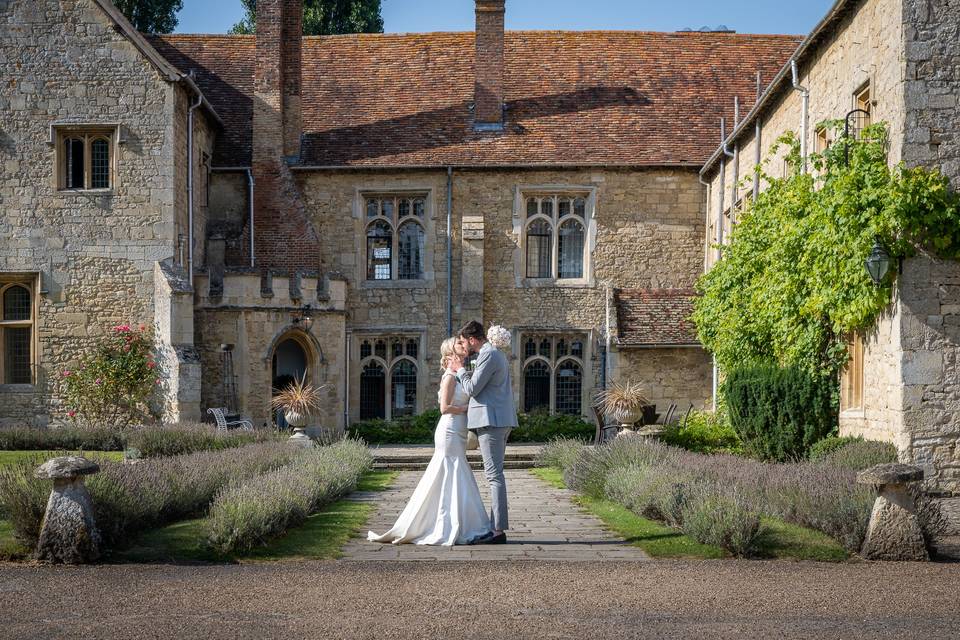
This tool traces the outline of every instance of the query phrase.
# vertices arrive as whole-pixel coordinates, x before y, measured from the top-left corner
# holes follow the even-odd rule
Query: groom
[[[459,342],[468,354],[479,354],[473,371],[468,373],[461,362],[455,362],[456,374],[464,390],[470,397],[468,412],[468,429],[476,431],[484,464],[485,475],[490,487],[492,499],[491,517],[493,532],[471,542],[471,544],[505,544],[507,540],[505,531],[508,527],[508,511],[506,485],[503,469],[506,443],[511,430],[518,424],[507,357],[488,343],[483,325],[472,320],[462,328],[459,335]]]

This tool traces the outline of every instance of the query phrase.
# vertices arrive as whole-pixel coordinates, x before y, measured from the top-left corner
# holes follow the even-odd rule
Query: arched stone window
[[[583,408],[584,386],[584,339],[581,334],[524,334],[520,341],[523,346],[522,383],[523,394],[521,404],[525,413],[538,408],[562,414],[581,415]]]
[[[417,400],[417,365],[410,360],[405,358],[397,362],[391,370],[391,417],[396,418],[401,416],[412,415],[416,412]]]
[[[367,280],[419,280],[425,278],[426,249],[425,238],[426,197],[422,196],[384,195],[368,195],[365,200],[364,210],[367,221]]]
[[[527,413],[537,410],[544,410],[549,411],[550,407],[551,374],[550,366],[546,361],[539,359],[534,359],[525,366],[523,378],[523,410]]]
[[[364,365],[360,378],[360,420],[377,419],[384,419],[386,416],[384,399],[386,375],[383,366],[374,360]]]
[[[579,363],[572,359],[565,359],[556,368],[555,392],[556,396],[555,403],[555,411],[561,414],[580,415],[582,406],[582,369]]]
[[[587,235],[588,231],[588,199],[586,195],[568,194],[526,195],[523,246],[525,253],[525,277],[529,279],[583,281],[588,275]]]
[[[407,221],[400,226],[398,242],[398,277],[402,280],[419,279],[423,277],[424,266],[423,262],[425,234],[423,228],[417,221]]]
[[[34,324],[33,303],[31,288],[28,284],[20,283],[11,284],[0,281],[0,297],[2,301],[0,308],[0,370],[0,384],[33,384],[33,328]]]
[[[390,224],[382,220],[377,220],[369,225],[367,231],[367,279],[372,280],[390,280],[392,276],[393,234]]]
[[[526,236],[527,266],[525,275],[529,278],[551,278],[552,242],[552,226],[548,221],[538,217],[527,225]]]

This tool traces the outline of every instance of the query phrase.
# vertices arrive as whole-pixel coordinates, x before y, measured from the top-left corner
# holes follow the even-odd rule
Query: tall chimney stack
[[[504,67],[504,26],[505,0],[476,0],[476,22],[475,33],[476,45],[475,68],[475,97],[474,126],[475,130],[496,131],[503,129],[503,109],[504,93],[503,89]]]
[[[258,146],[271,147],[262,151],[295,158],[299,156],[301,131],[301,65],[303,0],[259,0],[257,4],[256,36],[255,86],[256,102],[254,109],[255,154]]]

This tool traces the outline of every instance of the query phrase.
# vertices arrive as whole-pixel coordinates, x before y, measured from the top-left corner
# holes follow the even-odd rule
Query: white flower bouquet
[[[512,339],[511,332],[502,326],[498,325],[491,325],[487,332],[487,339],[493,347],[499,350],[504,350],[510,348],[512,343]]]

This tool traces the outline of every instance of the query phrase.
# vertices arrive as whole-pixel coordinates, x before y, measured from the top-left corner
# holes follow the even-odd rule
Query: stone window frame
[[[580,404],[580,413],[566,413],[566,415],[576,415],[583,416],[589,407],[589,389],[591,385],[588,365],[592,357],[590,332],[573,330],[542,330],[530,329],[517,332],[515,356],[518,363],[517,376],[519,383],[518,409],[526,413],[526,373],[529,366],[536,362],[545,363],[550,372],[549,409],[550,415],[557,414],[557,391],[559,370],[564,363],[571,361],[579,366],[581,375]],[[532,337],[536,341],[537,352],[529,357],[526,353],[526,344]],[[567,354],[557,355],[557,343],[564,339],[568,345]],[[540,353],[540,345],[545,339],[550,341],[549,357]],[[575,340],[582,343],[582,351],[580,356],[573,355],[572,345]]]
[[[515,278],[517,286],[534,288],[539,287],[595,287],[593,256],[596,247],[597,233],[596,213],[597,189],[595,185],[548,184],[538,185],[534,184],[526,185],[516,185],[514,197],[513,226],[513,235],[518,249],[515,253]],[[561,218],[556,200],[553,207],[557,215],[550,220],[540,213],[527,217],[527,200],[532,197],[574,198],[585,197],[584,215],[582,221],[584,229],[583,274],[581,278],[559,278],[559,228],[565,221],[577,218],[572,213]],[[551,226],[552,234],[551,276],[543,278],[527,277],[527,228],[534,220],[548,220]]]
[[[355,373],[351,375],[351,387],[356,390],[355,396],[357,401],[355,415],[358,420],[369,419],[361,417],[361,376],[365,367],[374,362],[385,371],[384,387],[383,412],[385,421],[393,419],[393,408],[392,385],[394,368],[402,361],[411,362],[415,367],[417,379],[416,384],[416,401],[411,415],[420,415],[426,406],[425,393],[428,376],[426,367],[429,361],[425,354],[426,335],[424,330],[396,329],[369,329],[355,330],[352,335],[351,346],[353,365]],[[400,340],[404,345],[404,352],[400,355],[395,357],[390,347],[393,340]],[[376,340],[384,340],[386,344],[385,358],[377,355],[374,348]],[[417,354],[415,358],[408,355],[406,345],[408,340],[415,340],[417,344]],[[364,342],[370,342],[372,351],[370,355],[363,356],[361,348]]]
[[[859,332],[855,332],[849,336],[847,343],[848,360],[841,373],[840,408],[841,415],[854,417],[864,414],[864,394],[865,384],[864,367],[865,345],[864,335]]]
[[[0,391],[32,390],[37,383],[37,374],[39,367],[38,327],[39,307],[39,273],[0,273]],[[27,328],[31,329],[30,338],[30,382],[7,383],[6,362],[6,341],[5,330],[9,328]],[[6,320],[3,316],[3,296],[10,289],[17,286],[26,288],[30,297],[30,320]]]
[[[869,115],[862,124],[863,127],[869,126],[873,121],[874,109],[875,101],[873,97],[872,86],[872,82],[868,79],[860,84],[857,89],[853,92],[853,103],[852,105],[854,109],[861,109],[867,112]]]
[[[821,154],[828,150],[833,142],[829,138],[829,131],[825,125],[820,125],[815,128],[814,141],[814,151]]]
[[[54,186],[57,191],[62,193],[91,192],[109,194],[116,190],[117,186],[119,146],[125,142],[121,134],[121,126],[115,123],[56,123],[51,125],[49,142],[54,148]],[[84,146],[84,168],[83,187],[68,186],[66,141],[70,139],[82,139]],[[93,143],[98,140],[106,140],[108,144],[108,187],[92,187],[92,151]]]
[[[435,278],[433,267],[434,253],[432,238],[434,233],[436,210],[434,199],[434,190],[431,186],[411,185],[365,185],[356,189],[353,205],[353,216],[358,222],[357,240],[355,250],[358,257],[356,268],[356,281],[361,289],[376,289],[380,288],[395,289],[426,288],[431,286]],[[395,202],[392,218],[389,222],[391,230],[391,278],[382,280],[368,279],[367,266],[367,252],[368,230],[379,221],[386,222],[387,218],[381,215],[375,218],[367,218],[367,200],[373,198],[393,198]],[[422,230],[424,239],[422,251],[423,271],[420,278],[412,279],[399,279],[399,231],[403,224],[419,223]],[[398,199],[411,199],[411,215],[401,217],[399,213]],[[414,216],[412,200],[422,198],[424,202],[423,217]]]

